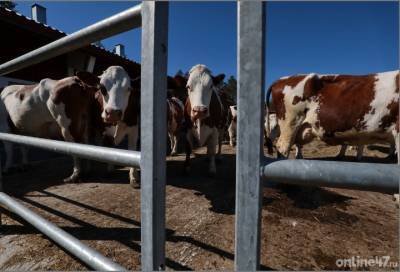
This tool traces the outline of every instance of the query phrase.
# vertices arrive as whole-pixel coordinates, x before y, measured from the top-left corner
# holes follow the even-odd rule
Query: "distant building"
[[[0,76],[0,88],[8,85],[17,83],[22,84],[29,84],[33,82],[38,82],[44,78],[60,79],[72,75],[77,71],[87,71],[99,74],[111,65],[119,65],[124,67],[132,78],[137,78],[140,74],[140,64],[130,60],[125,57],[124,46],[118,43],[114,49],[114,53],[94,44],[77,50],[51,59],[18,71],[9,74],[5,76]],[[11,10],[4,8],[0,8],[0,32],[2,39],[0,58],[0,65],[15,58],[49,43],[67,35],[66,33],[47,25],[47,21],[46,8],[35,3],[32,7],[32,19]],[[101,45],[100,41],[96,44]]]

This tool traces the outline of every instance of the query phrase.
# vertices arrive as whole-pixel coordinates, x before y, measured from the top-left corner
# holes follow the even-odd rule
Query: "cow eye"
[[[188,89],[186,90],[191,91],[191,89],[189,85],[185,87]]]
[[[106,89],[104,85],[101,85],[100,88],[100,90],[103,96],[107,96],[107,94],[108,94]]]

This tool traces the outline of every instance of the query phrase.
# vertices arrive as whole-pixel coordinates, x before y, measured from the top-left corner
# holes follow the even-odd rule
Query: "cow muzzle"
[[[105,113],[105,117],[103,118],[106,123],[115,123],[119,121],[121,121],[122,116],[122,112],[123,111],[109,108],[106,108],[104,112]]]
[[[192,110],[192,119],[195,120],[200,119],[200,120],[208,116],[208,108],[204,106],[194,106]]]

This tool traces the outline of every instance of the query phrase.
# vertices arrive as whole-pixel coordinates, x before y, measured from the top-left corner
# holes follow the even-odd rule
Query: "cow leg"
[[[75,156],[73,156],[73,162],[74,166],[73,169],[73,173],[68,177],[63,180],[66,183],[74,183],[78,182],[81,175],[82,170],[81,163],[81,159]]]
[[[64,179],[64,182],[67,183],[77,183],[81,175],[82,170],[81,161],[82,160],[75,156],[73,156],[73,173],[68,177]],[[65,141],[70,142],[76,142],[70,132],[68,128],[67,130],[64,126],[61,126],[61,132]]]
[[[400,131],[396,131],[396,128],[393,132],[394,140],[395,152],[397,152],[397,162],[400,166]],[[399,129],[398,127],[397,129]]]
[[[299,159],[303,159],[302,150],[302,146],[297,144],[295,146],[296,157],[294,158]]]
[[[106,147],[114,147],[114,138],[110,136],[106,135],[96,135],[95,142],[97,144]],[[115,168],[113,164],[111,164],[107,163],[107,173],[109,173],[113,172]]]
[[[395,143],[391,143],[390,146],[389,153],[387,157],[387,159],[391,159],[395,160],[396,158],[396,145]]]
[[[22,167],[21,165],[22,170],[26,170],[28,166],[28,147],[24,146],[21,145],[20,148],[21,153],[22,157]]]
[[[361,161],[363,156],[364,145],[358,145],[357,148],[357,156],[356,154],[357,161]]]
[[[229,142],[231,147],[234,147],[235,146],[234,137],[235,130],[234,129],[232,123],[231,124],[228,129],[229,138],[230,142]]]
[[[4,168],[3,173],[7,174],[8,173],[9,173],[13,163],[13,144],[9,142],[5,142],[4,140],[4,147],[6,155],[5,165]]]
[[[395,145],[397,147],[395,148],[397,152],[397,163],[399,166],[400,168],[400,132],[398,127],[396,132],[396,128],[393,132]],[[399,194],[394,194],[393,198],[396,203],[396,206],[399,207],[400,205],[400,199]]]
[[[336,158],[341,160],[344,159],[347,147],[347,145],[341,145],[341,148],[339,153],[336,157]]]
[[[178,135],[174,135],[173,137],[174,141],[174,149],[172,150],[172,154],[175,155],[178,153],[178,148],[177,150],[178,146]]]
[[[138,130],[138,126],[134,126],[130,129],[130,133],[128,135],[128,150],[136,151],[137,150]],[[129,170],[129,180],[131,185],[135,188],[139,188],[140,186],[140,177],[137,169],[133,167],[132,166]]]
[[[193,147],[192,138],[191,140],[192,136],[189,131],[186,136],[185,149],[186,156],[184,164],[184,173],[187,174],[189,173],[190,169],[190,156],[192,152]]]
[[[219,165],[222,161],[221,155],[222,145],[222,136],[219,136],[218,139],[218,150],[216,156],[216,161]]]
[[[47,102],[47,106],[50,112],[54,119],[60,127],[61,133],[65,141],[70,142],[80,142],[85,141],[85,137],[86,127],[85,119],[82,115],[74,114],[75,118],[71,119],[66,116],[65,109],[65,105],[62,103],[58,104],[54,104],[50,98]],[[81,160],[77,157],[73,155],[73,162],[74,164],[73,169],[73,173],[68,177],[64,179],[64,183],[74,183],[78,181],[81,175],[82,169],[81,164]],[[74,130],[70,130],[71,127],[74,127]]]
[[[169,155],[173,156],[177,154],[177,139],[178,137],[172,133],[169,133],[169,135],[171,146],[171,154]]]
[[[210,138],[207,142],[207,153],[209,157],[209,175],[211,176],[215,176],[216,172],[215,156],[216,146],[218,144],[219,138],[218,133],[217,131],[213,133]]]

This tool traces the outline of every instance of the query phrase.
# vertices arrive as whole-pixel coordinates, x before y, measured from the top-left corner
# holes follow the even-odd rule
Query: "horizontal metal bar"
[[[400,170],[399,166],[391,164],[362,163],[311,160],[281,160],[268,163],[261,167],[261,174],[266,182],[273,182],[309,186],[315,186],[350,189],[372,191],[388,193],[399,193]]]
[[[0,204],[12,212],[16,214],[25,220],[56,243],[86,264],[95,270],[100,271],[125,271],[126,269],[102,255],[97,251],[84,244],[74,237],[50,222],[28,209],[6,194],[0,191]]]
[[[0,133],[0,140],[7,141],[19,144],[30,146],[64,154],[71,155],[87,159],[118,165],[136,167],[140,167],[140,152],[97,146],[75,143],[39,138],[5,133]]]
[[[0,75],[4,75],[38,63],[88,45],[92,43],[129,30],[141,26],[141,4],[140,4],[131,8],[105,19],[62,38],[32,51],[12,60],[0,65]]]

